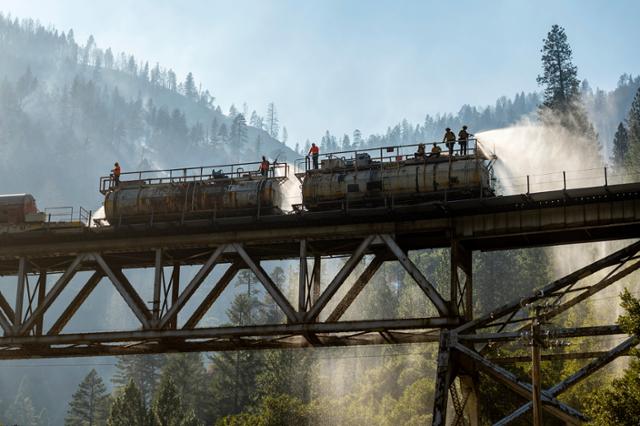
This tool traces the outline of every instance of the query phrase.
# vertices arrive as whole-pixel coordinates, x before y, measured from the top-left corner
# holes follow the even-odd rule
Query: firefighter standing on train
[[[456,141],[456,137],[455,133],[452,132],[450,128],[446,128],[446,132],[443,139],[449,151],[449,155],[452,156],[453,154],[454,146]]]
[[[269,167],[270,169],[270,164],[268,160],[267,160],[265,156],[262,156],[262,160],[260,164],[259,170],[262,176],[264,177],[268,177]]]
[[[118,162],[115,162],[114,167],[115,168],[111,170],[111,176],[115,187],[119,186],[120,182],[121,168]]]
[[[318,169],[319,149],[319,147],[314,143],[312,143],[308,155],[310,155],[312,159],[313,165],[313,169]]]
[[[466,155],[467,153],[467,149],[469,137],[474,136],[474,135],[469,133],[467,130],[468,127],[464,124],[458,135],[458,141],[460,145],[460,155]]]

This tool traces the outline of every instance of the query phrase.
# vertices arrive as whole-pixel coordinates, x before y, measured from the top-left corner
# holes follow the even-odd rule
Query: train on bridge
[[[122,173],[117,184],[111,175],[101,177],[99,190],[104,196],[104,215],[85,215],[84,220],[75,221],[74,226],[119,226],[135,224],[183,223],[196,220],[213,220],[226,217],[251,217],[384,207],[391,208],[435,201],[490,197],[495,197],[492,168],[495,156],[483,150],[476,140],[471,140],[466,152],[442,152],[438,143],[396,146],[321,154],[314,165],[308,156],[291,164],[283,162],[270,164],[268,171],[260,170],[260,163],[246,163],[229,165],[142,171]],[[52,222],[50,216],[37,211],[34,198],[27,194],[0,197],[0,232],[33,230]],[[433,147],[432,152],[426,152],[426,145]]]

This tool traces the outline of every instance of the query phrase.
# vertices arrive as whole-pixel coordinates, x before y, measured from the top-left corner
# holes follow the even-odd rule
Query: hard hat
[[[451,129],[450,128],[446,128],[446,131],[450,131]]]
[[[466,130],[467,129],[467,125],[463,125],[463,127],[462,128]]]

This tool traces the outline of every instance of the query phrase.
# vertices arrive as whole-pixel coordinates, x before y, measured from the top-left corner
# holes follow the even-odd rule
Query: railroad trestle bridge
[[[181,224],[136,225],[104,228],[49,229],[0,236],[0,276],[14,277],[15,289],[0,288],[0,359],[137,354],[184,351],[209,351],[437,342],[439,346],[433,424],[478,424],[477,377],[479,370],[528,400],[532,397],[532,387],[499,365],[519,360],[492,357],[490,347],[522,339],[522,327],[531,317],[526,306],[544,303],[553,307],[544,314],[548,321],[639,269],[640,242],[634,243],[482,317],[473,318],[473,252],[640,238],[640,183],[445,202],[434,202],[410,206],[274,216],[229,218]],[[346,321],[342,317],[384,262],[397,262],[428,298],[433,316],[423,318]],[[285,323],[226,327],[202,327],[198,324],[237,274],[244,269],[250,269],[286,317]],[[135,329],[77,333],[65,332],[66,326],[103,279],[113,285],[139,323]],[[607,351],[546,354],[543,359],[588,358],[590,363],[567,379],[541,392],[542,406],[547,413],[571,424],[582,422],[585,416],[557,400],[557,396],[638,344],[633,337]],[[432,283],[408,256],[411,250],[450,248],[451,283]],[[261,264],[271,260],[298,261],[297,300],[286,297]],[[153,282],[143,283],[153,287],[153,299],[146,302],[124,272],[143,268],[154,268]],[[553,331],[558,338],[622,334],[617,325],[604,325]],[[77,273],[88,272],[86,282],[55,316],[50,309]],[[322,277],[322,263],[335,255],[347,258],[333,277]],[[225,270],[206,292],[197,292],[217,269]],[[499,423],[505,424],[531,409],[530,402]],[[198,270],[189,280],[181,279],[181,268],[194,267]],[[370,260],[354,280],[347,280],[365,257]],[[196,303],[196,309],[185,310],[187,303]],[[604,272],[603,279],[588,280]]]

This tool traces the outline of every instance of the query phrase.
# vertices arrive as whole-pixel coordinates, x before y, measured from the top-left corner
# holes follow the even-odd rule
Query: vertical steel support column
[[[171,302],[171,306],[175,305],[179,297],[180,287],[180,263],[175,262],[173,266],[172,276],[171,280],[172,284],[171,290],[172,292],[171,298],[172,298]],[[169,328],[172,329],[177,329],[177,315],[170,323]]]
[[[163,272],[162,259],[162,249],[155,249],[155,266],[154,287],[153,300],[152,315],[152,319],[154,323],[158,321],[160,317],[160,300],[162,281]]]
[[[531,373],[532,385],[533,424],[535,426],[542,426],[542,413],[541,390],[541,372],[540,368],[541,358],[540,342],[538,341],[540,333],[539,310],[536,306],[536,317],[533,319],[531,327],[532,351],[532,369]]]
[[[14,325],[14,329],[17,333],[20,329],[22,324],[23,316],[24,294],[26,279],[26,275],[27,263],[26,258],[20,257],[19,261],[18,272],[18,279],[16,293],[15,314]]]
[[[320,295],[321,285],[321,255],[314,255],[314,267],[312,295],[312,301],[311,305],[314,305],[318,299]]]
[[[467,373],[459,375],[460,385],[463,398],[466,402],[464,407],[465,413],[469,421],[469,426],[480,426],[480,419],[478,395],[479,387],[479,379],[476,372],[471,373],[467,372]]]
[[[450,331],[442,329],[440,333],[440,339],[437,360],[437,365],[435,391],[434,400],[432,422],[432,426],[445,426],[447,413],[448,394],[450,386],[454,378],[452,373],[450,339]]]
[[[473,318],[473,296],[472,251],[468,250],[456,240],[451,241],[451,290],[452,304],[455,308],[458,315],[461,315],[464,321],[471,321]],[[462,398],[466,401],[464,405],[465,414],[469,420],[470,426],[475,426],[479,425],[478,389],[479,383],[477,373],[473,371],[466,371],[459,368],[458,373],[462,394]]]
[[[451,304],[456,306],[456,313],[462,316],[464,320],[469,321],[473,319],[473,295],[472,262],[472,252],[468,250],[457,241],[453,240],[451,244]]]
[[[306,297],[307,275],[307,268],[308,270],[307,261],[307,241],[303,238],[300,242],[300,256],[299,279],[299,291],[298,312],[306,312]]]
[[[46,294],[46,290],[47,274],[45,270],[40,270],[39,278],[38,283],[38,291],[37,306],[41,306],[45,298]],[[41,336],[43,333],[43,326],[44,314],[37,321],[35,331],[36,335]]]

